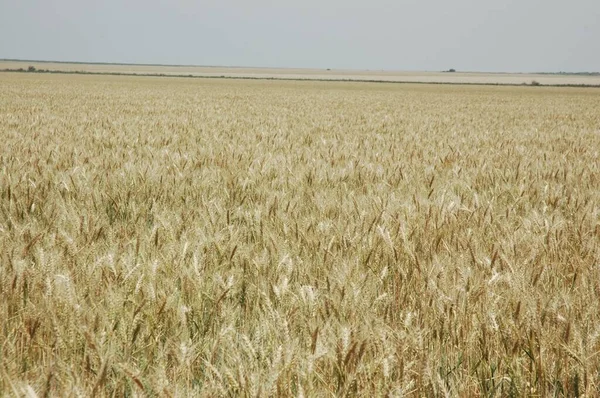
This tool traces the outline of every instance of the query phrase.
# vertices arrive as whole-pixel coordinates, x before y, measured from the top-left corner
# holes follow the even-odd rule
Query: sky
[[[185,0],[0,0],[0,58],[39,60],[228,66],[286,67],[415,71],[438,71],[453,68],[460,71],[515,72],[600,71],[600,0],[515,0],[499,1],[477,0],[369,0],[296,0],[292,1],[244,0],[199,1]]]

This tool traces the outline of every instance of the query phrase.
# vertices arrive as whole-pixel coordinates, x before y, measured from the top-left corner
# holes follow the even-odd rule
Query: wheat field
[[[403,85],[336,82],[298,82],[0,73],[0,367],[0,396],[276,396],[319,397],[350,396],[596,396],[600,389],[600,91],[576,88]]]

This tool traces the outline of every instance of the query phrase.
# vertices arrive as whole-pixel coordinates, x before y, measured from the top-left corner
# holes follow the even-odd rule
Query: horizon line
[[[576,75],[600,75],[600,72],[594,71],[589,71],[567,72],[563,71],[545,72],[530,72],[525,71],[517,72],[513,72],[499,71],[489,72],[469,70],[460,70],[452,68],[445,70],[421,70],[367,69],[345,68],[298,67],[272,66],[242,66],[220,65],[177,64],[152,63],[115,62],[97,61],[99,62],[83,61],[69,61],[29,59],[9,58],[0,58],[0,62],[26,62],[49,63],[65,64],[86,65],[103,65],[126,66],[146,66],[183,68],[187,67],[204,68],[220,68],[243,69],[292,69],[309,70],[338,71],[356,71],[379,72],[398,72],[405,73],[414,72],[437,73],[470,73],[493,74],[553,74]]]

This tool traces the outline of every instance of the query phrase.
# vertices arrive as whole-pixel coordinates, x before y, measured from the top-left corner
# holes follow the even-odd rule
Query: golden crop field
[[[575,88],[406,85],[334,82],[292,82],[0,73],[0,395],[55,396],[472,396],[595,396],[600,389],[600,90]]]

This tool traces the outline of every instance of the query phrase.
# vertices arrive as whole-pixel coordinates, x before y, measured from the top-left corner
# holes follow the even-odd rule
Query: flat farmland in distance
[[[108,396],[141,395],[178,396],[517,396],[594,395],[600,387],[600,214],[600,92],[595,89],[574,88],[425,85],[0,73],[0,359],[0,392],[12,394]]]
[[[118,64],[96,64],[20,61],[0,61],[0,70],[21,68],[26,70],[29,66],[33,66],[37,69],[66,72],[79,72],[152,75],[162,74],[168,76],[218,77],[266,79],[307,80],[350,80],[359,81],[445,83],[462,84],[490,84],[513,85],[530,84],[534,82],[544,85],[577,85],[600,86],[600,75],[513,73],[458,72],[452,73],[441,72],[364,70],[322,69],[237,67],[193,66],[130,65]]]

